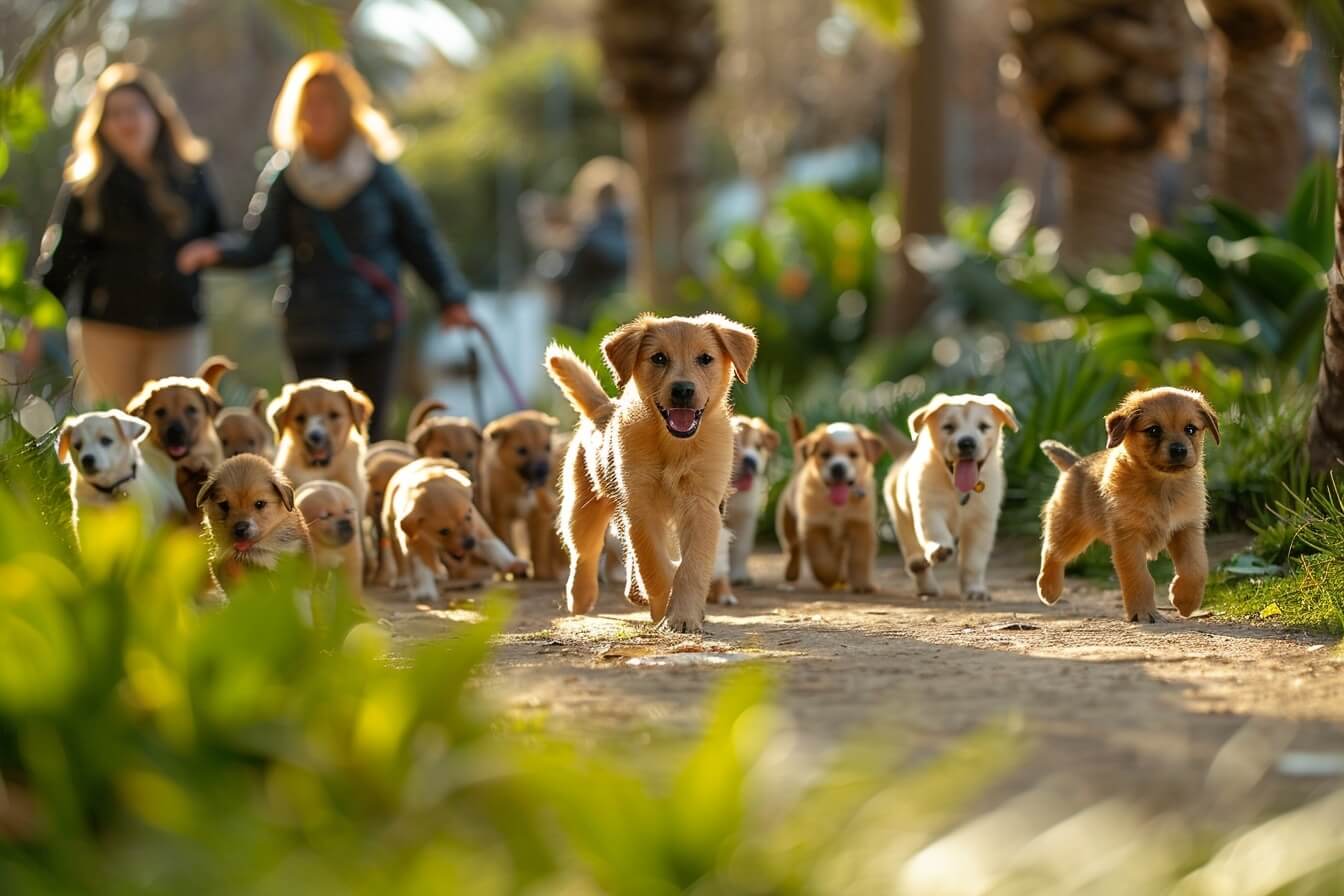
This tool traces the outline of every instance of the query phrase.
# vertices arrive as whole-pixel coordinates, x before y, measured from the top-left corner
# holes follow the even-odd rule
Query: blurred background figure
[[[71,153],[37,270],[44,287],[67,301],[71,316],[67,333],[81,404],[124,405],[147,379],[192,373],[207,356],[210,335],[203,323],[200,282],[195,271],[179,272],[174,260],[180,248],[192,240],[210,236],[222,229],[219,214],[204,166],[209,147],[196,136],[157,76],[132,64],[117,64],[104,69],[74,131]]]
[[[392,165],[402,146],[385,117],[373,107],[370,87],[347,60],[329,52],[307,54],[293,66],[276,101],[271,122],[271,141],[276,153],[261,176],[261,188],[249,208],[242,233],[187,245],[178,257],[181,269],[189,272],[216,265],[240,268],[263,266],[284,246],[291,250],[290,281],[276,296],[285,313],[285,343],[297,378],[325,377],[348,379],[375,402],[370,434],[379,440],[395,388],[397,350],[407,308],[398,281],[403,260],[414,268],[438,300],[443,326],[464,326],[472,322],[465,306],[469,288],[437,234],[420,196]]]

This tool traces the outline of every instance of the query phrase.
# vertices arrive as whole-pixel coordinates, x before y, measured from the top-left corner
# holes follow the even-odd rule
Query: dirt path
[[[895,555],[884,555],[878,582],[881,593],[869,596],[781,586],[782,557],[766,553],[753,558],[752,572],[761,586],[738,589],[740,606],[710,608],[704,653],[676,653],[683,640],[654,635],[644,613],[626,605],[616,588],[604,588],[597,615],[575,619],[563,614],[559,584],[525,582],[486,687],[519,713],[543,713],[553,725],[580,733],[695,727],[708,689],[734,664],[754,658],[777,670],[781,702],[794,715],[800,735],[824,744],[877,719],[919,752],[935,749],[998,718],[1019,722],[1030,746],[1019,773],[1025,783],[1059,771],[1077,786],[1103,793],[1121,790],[1158,798],[1187,796],[1211,785],[1210,769],[1230,742],[1246,785],[1280,798],[1344,784],[1339,775],[1292,774],[1292,763],[1311,762],[1311,753],[1344,754],[1344,655],[1325,638],[1205,616],[1151,627],[1121,622],[1119,592],[1085,580],[1070,580],[1064,601],[1050,609],[1034,597],[1034,543],[1011,541],[999,547],[990,580],[995,600],[988,604],[916,599]],[[374,602],[388,619],[398,646],[444,635],[473,617],[480,592],[459,592],[453,609],[429,611],[383,595]]]

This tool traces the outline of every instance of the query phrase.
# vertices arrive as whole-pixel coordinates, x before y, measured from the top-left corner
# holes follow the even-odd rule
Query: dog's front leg
[[[967,600],[978,601],[986,601],[990,599],[986,581],[986,573],[993,547],[997,521],[991,518],[980,525],[972,524],[963,528],[959,551],[959,574],[962,597]]]
[[[744,515],[740,529],[735,530],[735,537],[729,547],[730,569],[730,584],[750,585],[752,581],[748,566],[748,561],[753,551],[756,534],[756,521],[754,517],[748,518]]]
[[[1189,617],[1200,607],[1207,577],[1208,562],[1204,532],[1202,526],[1193,526],[1174,532],[1167,547],[1175,568],[1175,576],[1170,585],[1169,593],[1172,604],[1183,617]]]
[[[1113,562],[1121,588],[1126,620],[1131,622],[1148,623],[1158,623],[1164,621],[1157,609],[1155,601],[1155,585],[1147,565],[1147,556],[1142,539],[1121,533],[1112,533],[1110,540],[1112,546]]]
[[[925,559],[932,566],[949,559],[956,551],[956,542],[944,517],[940,512],[929,508],[917,508],[915,514],[915,525],[917,538]]]
[[[703,630],[706,601],[714,571],[722,525],[718,503],[702,496],[688,495],[678,502],[678,537],[681,559],[673,580],[670,599],[663,625],[672,632],[693,633]]]
[[[552,550],[554,525],[553,513],[539,503],[530,512],[526,521],[534,577],[543,580],[549,580],[555,577],[554,558]]]
[[[802,539],[810,569],[819,584],[826,588],[834,586],[840,580],[841,554],[842,548],[832,536],[831,528],[825,525],[808,527],[802,530]]]
[[[866,520],[857,520],[848,522],[845,532],[849,545],[848,568],[848,583],[854,593],[870,593],[876,590],[873,581],[873,574],[878,548],[876,531],[872,524]]]
[[[439,596],[435,576],[435,568],[440,565],[437,559],[437,551],[431,546],[426,544],[420,539],[416,539],[411,543],[407,559],[409,570],[409,595],[412,600],[432,604],[437,602]]]
[[[627,541],[627,597],[633,603],[639,604],[641,596],[648,604],[652,620],[656,623],[662,622],[667,613],[673,585],[673,564],[668,554],[667,543],[671,533],[666,520],[656,507],[649,506],[649,502],[632,501],[628,507],[622,525]]]

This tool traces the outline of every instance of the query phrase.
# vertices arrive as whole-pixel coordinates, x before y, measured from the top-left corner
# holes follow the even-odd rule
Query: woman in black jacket
[[[178,257],[181,270],[194,271],[203,266],[254,267],[267,263],[283,245],[292,251],[290,281],[285,306],[285,341],[298,378],[323,377],[347,379],[373,399],[376,409],[369,428],[373,439],[381,438],[385,411],[393,396],[397,343],[406,308],[397,280],[403,260],[411,265],[438,298],[444,326],[466,326],[472,322],[466,311],[467,285],[438,239],[422,199],[390,163],[401,147],[387,122],[371,105],[371,90],[349,62],[331,53],[311,53],[294,65],[276,102],[270,136],[277,152],[262,176],[262,183],[245,220],[245,233],[188,245]]]
[[[222,229],[217,205],[205,172],[206,145],[194,135],[169,94],[154,74],[125,63],[104,70],[75,130],[63,189],[36,268],[45,288],[66,301],[72,317],[67,331],[82,404],[123,406],[148,379],[193,373],[207,355],[209,339],[203,320],[199,276],[179,271],[174,259],[189,241],[216,234]],[[71,287],[82,279],[82,286],[73,297]]]

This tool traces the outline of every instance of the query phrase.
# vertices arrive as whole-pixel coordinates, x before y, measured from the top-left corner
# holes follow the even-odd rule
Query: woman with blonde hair
[[[386,119],[373,106],[370,88],[348,60],[328,52],[304,55],[291,69],[274,106],[270,137],[276,153],[264,172],[241,234],[187,245],[178,256],[181,270],[194,271],[204,266],[253,267],[267,263],[282,246],[291,248],[290,283],[278,297],[285,313],[285,341],[298,378],[325,377],[348,379],[373,399],[376,409],[370,427],[373,438],[380,438],[385,411],[393,395],[397,345],[405,310],[398,280],[403,260],[411,265],[437,297],[444,326],[470,325],[465,304],[469,289],[435,232],[423,200],[392,165],[401,145]]]
[[[82,403],[124,405],[147,379],[193,373],[208,353],[208,334],[203,322],[199,276],[179,271],[175,261],[179,250],[191,241],[216,234],[222,229],[218,209],[204,166],[209,147],[197,138],[157,76],[132,64],[116,64],[103,71],[75,129],[63,186],[36,270],[45,287],[68,303],[72,316],[67,330]],[[74,298],[66,296],[82,277],[82,286]]]

